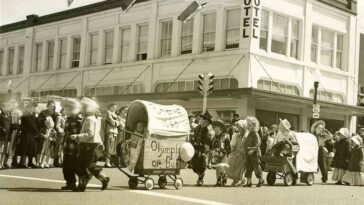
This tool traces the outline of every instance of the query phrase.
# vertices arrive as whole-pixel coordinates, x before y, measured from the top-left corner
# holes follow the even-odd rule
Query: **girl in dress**
[[[50,165],[54,155],[55,142],[57,137],[57,134],[54,128],[54,122],[52,118],[52,117],[49,116],[47,117],[46,118],[45,124],[46,128],[44,135],[43,133],[42,135],[44,139],[42,150],[40,156],[40,167],[43,168],[49,168],[49,164]]]
[[[347,171],[349,165],[350,155],[350,147],[348,139],[350,135],[350,131],[346,128],[342,128],[335,134],[338,136],[339,140],[335,147],[337,149],[332,162],[330,166],[334,168],[334,170],[332,178],[333,180],[337,181],[336,185],[342,185],[342,179],[345,174]]]
[[[343,180],[343,182],[347,183],[348,185],[359,186],[364,186],[364,151],[363,142],[362,138],[358,136],[355,136],[350,139],[351,153],[351,157],[350,159],[348,172],[344,175]]]

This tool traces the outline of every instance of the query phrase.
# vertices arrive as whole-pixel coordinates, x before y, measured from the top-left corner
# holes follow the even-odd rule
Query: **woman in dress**
[[[336,151],[332,162],[330,166],[334,168],[334,170],[332,178],[333,180],[337,181],[336,185],[342,185],[342,179],[348,169],[350,157],[350,148],[349,141],[350,133],[348,129],[346,128],[342,128],[335,134],[338,136],[339,140],[335,146]]]
[[[244,146],[246,139],[247,125],[247,121],[245,120],[240,120],[236,122],[235,123],[236,130],[233,134],[232,139],[230,143],[231,147],[231,152],[228,158],[228,162],[229,168],[227,173],[227,177],[233,180],[231,186],[239,186],[245,183],[243,179],[244,173],[246,170],[246,151],[244,150]]]
[[[363,142],[362,138],[358,136],[355,136],[350,139],[351,152],[351,156],[349,164],[348,172],[344,175],[343,179],[342,179],[344,183],[347,183],[347,185],[358,186],[364,186],[364,149]]]

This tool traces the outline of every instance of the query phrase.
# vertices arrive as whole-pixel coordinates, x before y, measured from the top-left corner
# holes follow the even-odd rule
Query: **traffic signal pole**
[[[213,85],[214,75],[211,73],[203,73],[198,76],[199,78],[199,82],[200,86],[198,88],[199,92],[203,95],[203,110],[202,108],[203,113],[205,113],[207,109],[207,98],[209,94],[213,91]]]
[[[205,113],[207,108],[207,98],[208,94],[206,93],[204,93],[203,96],[203,113]]]

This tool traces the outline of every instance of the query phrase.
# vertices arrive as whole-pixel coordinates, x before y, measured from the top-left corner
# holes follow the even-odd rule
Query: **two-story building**
[[[279,118],[287,118],[296,130],[307,130],[312,120],[312,100],[314,93],[314,81],[320,80],[318,95],[320,110],[320,118],[326,120],[330,131],[345,126],[350,127],[354,133],[358,116],[364,115],[364,109],[356,106],[358,99],[357,90],[360,35],[358,33],[357,0],[244,0],[211,0],[191,18],[183,23],[176,18],[191,2],[178,0],[150,0],[138,1],[128,12],[121,11],[119,0],[109,0],[44,16],[30,15],[23,21],[0,26],[0,92],[6,93],[8,80],[12,81],[12,93],[20,93],[22,97],[40,97],[48,95],[56,95],[73,97],[88,96],[95,96],[103,106],[113,101],[121,105],[126,105],[135,99],[142,99],[164,104],[176,103],[182,105],[192,113],[200,111],[202,107],[202,98],[198,90],[198,73],[211,72],[216,76],[214,82],[214,92],[209,96],[207,107],[215,118],[229,118],[236,112],[243,116],[256,115],[263,124],[268,125],[279,122]],[[321,78],[314,77],[317,73],[321,73]]]

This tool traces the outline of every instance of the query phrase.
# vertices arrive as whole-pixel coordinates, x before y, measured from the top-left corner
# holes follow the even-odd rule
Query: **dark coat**
[[[215,135],[213,139],[212,138],[211,146],[210,144],[211,149],[221,153],[225,156],[226,156],[231,152],[230,139],[228,136],[228,134],[223,133],[220,135]]]
[[[337,142],[335,146],[336,152],[333,159],[331,163],[331,167],[338,168],[342,169],[347,170],[349,166],[350,154],[350,147],[349,142],[347,139],[343,139],[338,142]]]
[[[192,138],[191,143],[194,147],[196,151],[204,152],[209,151],[205,149],[211,144],[209,136],[209,133],[207,127],[201,127],[200,125],[195,128],[194,133],[193,140]]]
[[[2,112],[0,115],[0,141],[7,141],[11,138],[9,136],[10,134],[11,118],[11,114],[7,112]]]
[[[349,164],[349,169],[347,170],[354,172],[364,172],[364,147],[362,146],[356,146],[351,152],[351,156]]]
[[[34,115],[30,114],[26,114],[21,117],[21,124],[20,128],[22,135],[20,141],[20,149],[22,150],[20,154],[30,156],[34,156],[36,153],[36,139],[40,134],[39,129],[39,125],[37,119]]]
[[[245,150],[248,150],[249,153],[249,150],[253,150],[253,154],[252,155],[260,157],[261,156],[261,152],[260,148],[261,144],[261,139],[258,133],[256,132],[249,132],[249,133],[246,140],[245,146]]]

